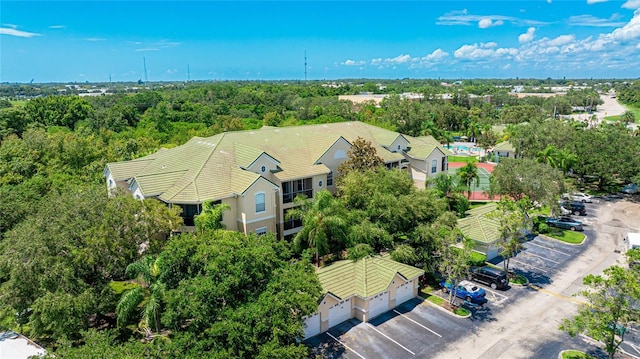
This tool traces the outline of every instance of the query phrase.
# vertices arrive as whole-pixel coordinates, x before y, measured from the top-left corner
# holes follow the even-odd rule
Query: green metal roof
[[[323,289],[325,293],[330,293],[341,299],[347,298],[354,295],[367,298],[385,291],[390,285],[396,274],[399,274],[407,280],[411,280],[425,273],[423,270],[391,260],[388,256],[374,256],[364,258],[357,261],[346,260],[338,261],[316,270],[318,276]]]
[[[161,200],[172,203],[200,203],[209,199],[219,199],[242,193],[260,177],[258,174],[242,169],[249,166],[264,153],[279,163],[279,171],[274,175],[282,181],[297,179],[330,172],[329,168],[317,161],[341,138],[351,143],[361,137],[372,143],[380,157],[387,163],[400,161],[405,158],[401,153],[391,152],[384,147],[393,143],[401,134],[360,122],[341,122],[336,123],[289,127],[265,127],[261,129],[222,133],[207,138],[195,137],[179,147],[162,150],[148,156],[135,160],[108,164],[106,170],[110,171],[117,180],[135,178],[144,195],[158,195]],[[439,146],[437,141],[424,137],[413,140],[426,151],[429,145]]]
[[[450,151],[445,148],[441,145],[439,141],[435,140],[432,136],[427,136],[415,137],[405,136],[410,142],[410,150],[406,153],[411,157],[419,159],[425,159],[431,155],[434,150],[438,149],[445,155],[451,155]]]
[[[493,147],[493,151],[515,151],[515,149],[512,144],[508,141],[505,141],[495,145],[494,149]]]
[[[463,234],[466,237],[479,242],[489,244],[494,242],[500,237],[499,227],[500,225],[498,219],[488,217],[487,215],[497,209],[497,205],[494,203],[490,203],[483,206],[478,207],[471,210],[467,211],[467,217],[458,219],[457,226]]]

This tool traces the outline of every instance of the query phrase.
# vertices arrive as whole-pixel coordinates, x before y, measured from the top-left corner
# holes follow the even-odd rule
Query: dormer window
[[[401,146],[402,145],[398,144],[397,149],[399,152],[401,150]]]

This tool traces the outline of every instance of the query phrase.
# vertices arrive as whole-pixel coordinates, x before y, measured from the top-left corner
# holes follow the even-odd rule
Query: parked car
[[[455,289],[454,294],[458,297],[464,299],[469,302],[476,303],[480,303],[485,302],[486,291],[482,288],[480,288],[474,284],[468,281],[464,280],[458,283]],[[444,292],[448,293],[452,291],[452,283],[444,279],[440,284],[442,287]]]
[[[584,203],[591,203],[592,201],[592,196],[589,195],[581,192],[576,192],[574,193],[569,194],[565,194],[564,193],[563,198]]]
[[[584,203],[576,201],[564,201],[561,203],[561,207],[567,210],[571,211],[572,214],[577,215],[586,215],[586,207]]]
[[[638,184],[631,183],[626,185],[622,188],[621,192],[628,194],[634,194],[638,193]]]
[[[493,289],[506,289],[508,285],[508,278],[506,272],[497,268],[492,267],[488,266],[482,267],[475,267],[471,269],[469,275],[469,279],[478,282],[488,285]]]
[[[577,231],[575,230],[581,231],[583,230],[583,226],[582,222],[577,221],[569,217],[548,217],[545,222],[550,226],[564,229],[568,229],[572,231]]]

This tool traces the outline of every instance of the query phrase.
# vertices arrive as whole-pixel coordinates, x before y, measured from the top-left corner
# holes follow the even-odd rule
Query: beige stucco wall
[[[323,187],[331,191],[335,191],[336,184],[336,180],[338,176],[337,169],[343,162],[347,160],[348,156],[348,152],[351,146],[345,139],[341,138],[332,145],[326,152],[318,161],[318,163],[321,163],[328,167],[333,173],[333,186],[329,187],[326,186],[326,175],[323,181],[324,185]]]
[[[267,227],[267,231],[275,232],[276,228],[276,218],[277,204],[276,200],[278,192],[271,183],[264,179],[259,179],[242,194],[236,200],[237,211],[235,217],[238,224],[238,230],[246,234],[254,231],[258,228]],[[255,213],[255,195],[261,192],[265,192],[265,211],[260,213]]]
[[[389,151],[394,152],[400,152],[406,150],[407,147],[409,143],[404,137],[400,136],[399,135],[389,147]],[[400,151],[398,151],[398,145],[400,145]]]
[[[261,175],[270,180],[274,176],[270,171],[276,170],[278,165],[271,157],[263,153],[256,159],[252,165],[247,168],[250,171]],[[265,166],[265,172],[262,171],[262,166]]]
[[[362,321],[364,321],[367,308],[366,306],[366,302],[364,298],[358,297],[357,296],[352,298],[352,315],[356,318]]]
[[[222,203],[229,205],[230,209],[223,211],[223,217],[222,222],[225,226],[229,230],[239,231],[238,222],[236,221],[237,213],[237,198],[226,198],[221,200]]]

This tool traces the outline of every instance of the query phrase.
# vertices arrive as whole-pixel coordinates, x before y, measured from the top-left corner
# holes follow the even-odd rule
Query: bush
[[[540,223],[538,226],[538,231],[540,234],[544,234],[549,233],[550,229],[548,225],[545,223]]]
[[[486,255],[482,253],[473,251],[469,263],[472,266],[482,266],[485,264],[486,260]]]

